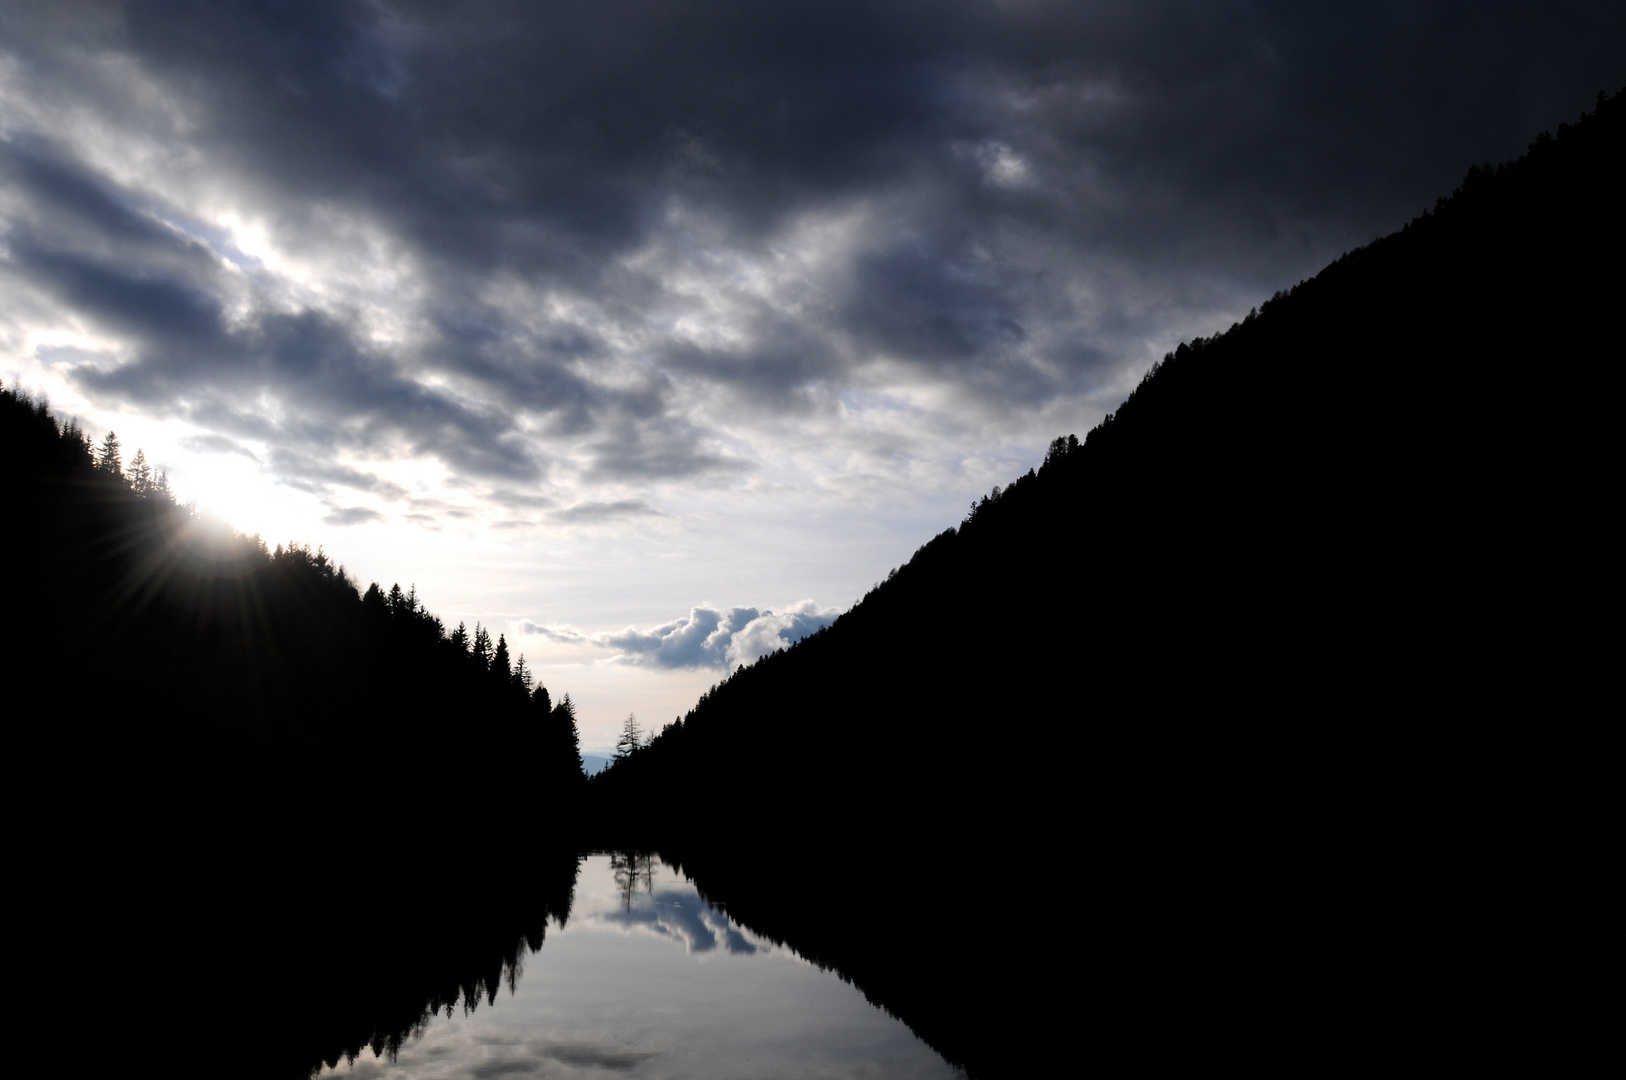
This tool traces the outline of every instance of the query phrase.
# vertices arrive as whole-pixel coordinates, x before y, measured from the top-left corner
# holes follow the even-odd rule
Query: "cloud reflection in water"
[[[606,923],[648,929],[654,933],[683,941],[689,953],[708,953],[717,947],[720,935],[727,950],[735,955],[753,955],[763,948],[750,940],[722,913],[695,894],[662,889],[649,903],[618,912],[610,912],[596,917]]]
[[[323,1073],[355,1080],[530,1077],[617,1076],[658,1078],[831,1076],[952,1077],[953,1069],[902,1024],[866,1002],[856,989],[787,950],[764,942],[704,900],[692,885],[649,856],[601,855],[588,858],[581,868],[570,918],[529,961],[513,992],[466,1014],[438,1017],[392,1063],[368,1057]],[[825,887],[810,872],[809,888]]]

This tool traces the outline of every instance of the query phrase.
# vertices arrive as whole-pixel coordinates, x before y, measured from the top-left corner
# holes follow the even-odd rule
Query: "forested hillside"
[[[59,423],[42,403],[0,388],[0,460],[5,461],[8,804],[20,827],[12,845],[28,930],[16,967],[57,1002],[95,994],[94,1022],[56,1038],[110,1057],[156,1040],[154,1059],[173,1069],[293,1078],[362,1048],[394,1046],[435,1010],[474,1006],[510,978],[526,950],[540,947],[547,919],[567,916],[575,874],[582,775],[572,703],[553,700],[483,628],[446,630],[410,590],[359,587],[322,552],[242,536],[179,505],[140,453],[126,466],[112,434],[96,447],[73,425]],[[86,942],[116,951],[117,991],[106,991],[102,952],[86,967]],[[163,1003],[183,1003],[186,1031],[157,1031]]]
[[[484,628],[450,630],[424,608],[415,591],[371,585],[364,593],[326,554],[295,544],[268,549],[258,537],[245,537],[176,503],[164,477],[155,477],[139,452],[127,473],[112,433],[96,448],[76,426],[58,424],[43,403],[0,389],[0,444],[8,474],[4,557],[12,571],[8,602],[9,659],[37,685],[52,688],[52,707],[19,733],[61,753],[137,755],[121,764],[173,771],[183,780],[190,770],[274,772],[277,784],[327,783],[336,771],[361,770],[396,778],[380,788],[411,787],[427,805],[437,791],[451,803],[508,793],[516,786],[506,771],[523,762],[529,797],[570,798],[582,783],[572,706],[534,682],[502,638],[493,643]],[[72,728],[71,749],[57,738]]]
[[[1271,1045],[1259,1024],[1341,1024],[1292,992],[1306,970],[1375,963],[1374,921],[1333,941],[1316,927],[1343,917],[1326,890],[1341,879],[1340,905],[1376,886],[1352,870],[1382,858],[1397,878],[1434,871],[1406,864],[1439,820],[1434,814],[1530,716],[1586,697],[1585,665],[1601,654],[1561,613],[1570,590],[1596,587],[1614,448],[1626,154],[1626,90],[1505,166],[1472,168],[1460,188],[1394,234],[1351,252],[1217,336],[1181,345],[1086,439],[1058,438],[1042,466],[982,500],[828,629],[725,680],[678,723],[592,781],[593,819],[622,839],[670,850],[741,917],[845,973],[973,1075],[1030,1075],[1048,1052],[1009,1033],[1065,1030],[1081,1010],[1118,1035],[1166,1016],[1224,1015],[1236,1022],[1200,1036]],[[978,932],[983,889],[1028,889],[1036,908],[1061,873],[1091,898],[1080,927],[946,954],[940,942]],[[900,913],[899,926],[851,917],[805,893],[804,865],[862,884]],[[1037,747],[1030,761],[1004,764],[1011,744]]]

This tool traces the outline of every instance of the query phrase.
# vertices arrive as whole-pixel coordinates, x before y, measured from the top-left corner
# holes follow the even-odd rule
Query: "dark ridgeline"
[[[81,719],[74,724],[26,724],[19,736],[53,741],[80,727],[77,752],[94,755],[111,746],[121,774],[131,753],[147,768],[178,768],[193,777],[193,759],[232,762],[232,768],[278,787],[313,785],[327,791],[335,774],[356,767],[397,778],[390,790],[411,788],[411,804],[451,811],[458,804],[571,799],[583,786],[573,708],[567,698],[557,704],[484,628],[447,630],[410,591],[372,585],[364,593],[322,552],[295,545],[268,550],[260,538],[240,536],[174,503],[165,481],[122,472],[113,435],[98,449],[73,426],[59,427],[44,407],[8,390],[0,400],[0,436],[10,476],[4,554],[12,573],[9,595],[12,659],[42,685],[69,690]]]
[[[1522,959],[1498,921],[1488,844],[1560,790],[1544,747],[1599,739],[1584,703],[1605,644],[1567,619],[1573,589],[1597,588],[1613,457],[1622,273],[1626,90],[1508,165],[1471,169],[1460,189],[1396,233],[1347,254],[1222,334],[1180,346],[1085,440],[1057,439],[1041,467],[977,503],[961,526],[935,537],[831,627],[730,676],[676,723],[590,782],[590,819],[609,841],[658,846],[740,921],[841,972],[974,1077],[1038,1075],[1067,1054],[1154,1070],[1180,1057],[1279,1064],[1384,1057],[1414,1039],[1425,1057],[1460,1039],[1501,1046],[1505,1004],[1472,1010],[1507,992]],[[808,885],[832,877],[865,902],[844,905]],[[1555,716],[1565,735],[1543,741],[1533,727]],[[1602,790],[1575,785],[1577,812]]]
[[[270,549],[179,506],[139,452],[126,471],[112,433],[99,448],[25,395],[0,389],[0,450],[6,469],[4,548],[10,757],[18,877],[26,879],[43,970],[62,971],[67,948],[90,1000],[67,1007],[90,1018],[75,1038],[106,1053],[127,1053],[130,1040],[173,1040],[155,1055],[230,1062],[233,1073],[294,1077],[361,1045],[389,1046],[431,1010],[495,990],[526,944],[538,948],[546,918],[566,915],[576,867],[578,804],[585,785],[570,698],[556,703],[484,628],[446,630],[409,589],[358,588],[325,554],[295,545]],[[106,967],[84,947],[108,923],[119,926]],[[166,1002],[178,1003],[187,1031],[163,1031]]]

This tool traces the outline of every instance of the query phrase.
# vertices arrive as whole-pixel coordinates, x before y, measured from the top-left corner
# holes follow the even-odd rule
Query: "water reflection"
[[[649,1078],[803,1076],[852,1077],[949,1077],[955,1074],[939,1055],[840,978],[753,934],[706,901],[683,875],[649,855],[591,855],[581,866],[568,922],[548,935],[545,948],[513,971],[510,990],[495,997],[466,998],[463,1008],[433,1017],[392,1056],[363,1056],[322,1070],[323,1077],[378,1078],[630,1076]]]
[[[688,953],[706,953],[718,947],[719,939],[730,953],[753,956],[761,948],[715,907],[703,900],[690,883],[656,889],[651,857],[611,855],[610,867],[622,892],[623,910],[595,916],[605,923],[640,928],[683,942]],[[645,902],[634,904],[637,885],[641,880],[645,887]]]
[[[643,885],[646,891],[652,892],[654,877],[653,863],[655,857],[646,853],[627,852],[609,854],[609,864],[618,888],[621,890],[624,906],[630,910],[639,885]]]

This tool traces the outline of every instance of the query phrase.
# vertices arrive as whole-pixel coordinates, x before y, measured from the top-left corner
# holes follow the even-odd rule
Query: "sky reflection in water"
[[[551,926],[541,953],[530,956],[514,991],[471,1012],[438,1017],[391,1062],[365,1053],[353,1063],[323,1070],[321,1077],[373,1078],[626,1077],[952,1077],[955,1071],[904,1026],[864,1000],[855,988],[741,927],[702,900],[693,886],[659,860],[636,862],[596,854],[583,862],[570,918],[563,930]]]

